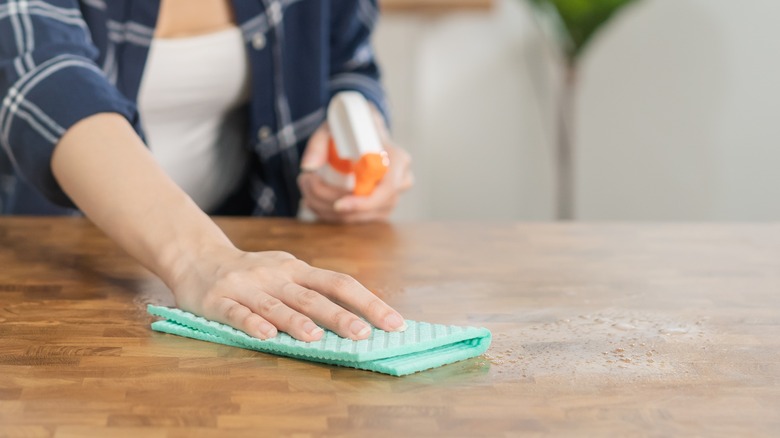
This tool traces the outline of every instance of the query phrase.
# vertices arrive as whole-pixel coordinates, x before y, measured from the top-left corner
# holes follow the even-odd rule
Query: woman
[[[400,193],[411,185],[407,154],[386,142],[392,168],[371,196],[359,198],[327,185],[312,171],[324,163],[329,135],[324,123],[324,109],[332,95],[343,90],[358,90],[373,104],[383,133],[385,105],[368,37],[376,17],[375,0],[177,0],[145,1],[119,0],[1,0],[0,15],[0,142],[17,176],[3,209],[12,213],[63,213],[76,206],[123,248],[166,282],[180,308],[232,326],[262,340],[284,331],[303,341],[315,341],[323,335],[321,325],[349,339],[366,339],[371,329],[358,315],[388,332],[406,328],[400,315],[349,276],[315,268],[284,252],[246,253],[237,249],[205,213],[294,216],[300,199],[322,219],[341,223],[386,219]]]

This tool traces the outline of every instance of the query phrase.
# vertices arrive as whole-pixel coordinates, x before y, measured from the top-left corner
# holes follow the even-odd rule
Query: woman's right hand
[[[322,326],[343,337],[358,340],[368,338],[371,327],[357,315],[363,316],[370,324],[386,331],[401,331],[406,328],[402,316],[350,276],[313,267],[286,252],[274,251],[248,253],[234,248],[220,247],[203,251],[198,257],[179,266],[171,284],[178,307],[209,319],[226,324],[257,338],[266,339],[276,336],[277,331],[284,331],[299,340],[309,342],[319,340],[323,335]]]

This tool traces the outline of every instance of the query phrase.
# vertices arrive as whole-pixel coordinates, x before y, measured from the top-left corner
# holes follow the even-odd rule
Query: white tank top
[[[249,62],[240,29],[234,26],[226,30],[192,37],[168,39],[154,39],[150,48],[138,96],[138,108],[149,148],[158,162],[169,176],[206,212],[213,210],[237,187],[243,177],[248,157],[243,146],[245,122],[241,107],[248,99],[250,87]]]

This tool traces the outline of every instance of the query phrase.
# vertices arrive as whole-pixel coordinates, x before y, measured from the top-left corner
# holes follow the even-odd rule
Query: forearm
[[[116,114],[99,114],[83,120],[69,129],[56,146],[51,164],[55,177],[64,191],[91,220],[128,252],[164,280],[174,293],[177,306],[210,319],[228,324],[253,336],[263,339],[275,336],[278,328],[300,340],[313,341],[320,339],[323,333],[314,320],[343,336],[355,339],[365,339],[371,331],[366,323],[334,302],[338,302],[363,314],[374,325],[388,331],[405,329],[405,324],[401,316],[351,277],[311,267],[289,254],[276,251],[245,253],[237,250],[223,233],[161,169],[124,118]]]
[[[160,168],[127,121],[121,115],[105,113],[93,116],[83,120],[68,130],[57,145],[51,163],[55,177],[63,189],[74,202],[92,221],[131,255],[166,282],[170,288],[185,267],[201,253],[212,248],[233,246],[224,234]]]

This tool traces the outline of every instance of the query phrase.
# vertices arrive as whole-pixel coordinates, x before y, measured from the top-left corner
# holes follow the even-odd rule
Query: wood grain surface
[[[618,225],[476,223],[472,224],[420,223],[350,227],[304,224],[282,220],[219,220],[224,229],[244,250],[285,249],[316,265],[351,273],[411,319],[451,324],[481,325],[493,330],[494,344],[485,356],[402,378],[294,360],[152,332],[145,304],[173,304],[168,290],[83,219],[0,218],[0,436],[25,437],[396,436],[778,436],[780,425],[780,225]]]

